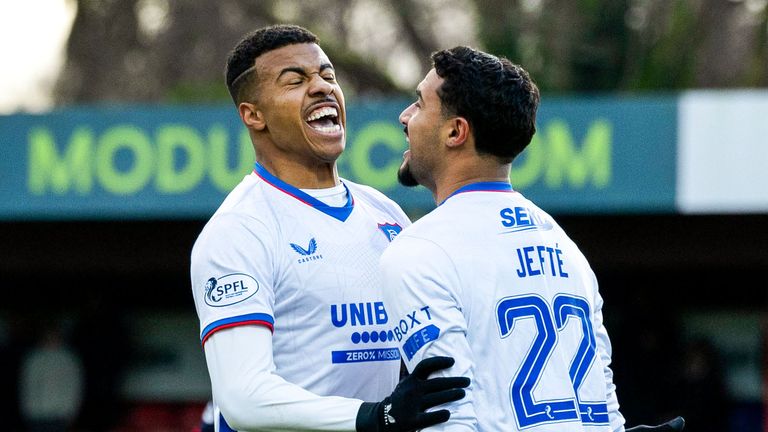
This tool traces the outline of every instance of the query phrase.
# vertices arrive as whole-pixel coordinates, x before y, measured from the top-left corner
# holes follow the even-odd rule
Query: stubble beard
[[[414,187],[420,184],[413,175],[411,170],[410,165],[407,161],[399,169],[397,175],[398,182],[402,185],[408,187]]]

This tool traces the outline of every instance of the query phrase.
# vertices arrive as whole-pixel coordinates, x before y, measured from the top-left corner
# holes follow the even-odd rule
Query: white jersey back
[[[275,373],[290,382],[322,396],[332,395],[377,401],[390,394],[399,377],[400,356],[392,335],[387,334],[392,322],[383,306],[382,283],[378,269],[380,255],[401,228],[409,224],[408,218],[396,204],[374,189],[343,180],[350,198],[344,207],[330,207],[274,177],[258,164],[255,170],[232,191],[202,231],[193,248],[191,271],[192,288],[200,324],[202,344],[215,331],[238,325],[263,325],[273,329],[273,345]]]
[[[448,423],[436,426],[434,430],[525,431],[601,431],[622,430],[623,418],[619,412],[609,365],[611,348],[601,315],[602,302],[595,276],[582,253],[550,216],[505,183],[476,183],[459,190],[436,209],[413,224],[396,239],[382,257],[386,305],[393,323],[392,327],[409,371],[424,357],[447,354],[457,359],[454,367],[442,374],[469,376],[473,380],[468,397],[452,405],[452,416]]]

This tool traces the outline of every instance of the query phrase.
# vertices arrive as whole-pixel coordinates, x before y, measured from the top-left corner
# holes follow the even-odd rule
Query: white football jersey
[[[594,274],[580,250],[550,216],[502,181],[473,184],[460,189],[434,210],[403,231],[382,256],[386,306],[390,315],[391,327],[409,371],[424,357],[443,355],[455,357],[457,364],[439,375],[464,375],[473,379],[466,398],[450,405],[452,416],[447,423],[435,426],[435,430],[522,431],[544,432],[601,431],[623,430],[624,419],[620,414],[610,368],[611,345],[601,315],[602,302]]]
[[[343,207],[331,207],[278,179],[257,164],[256,169],[231,192],[200,234],[192,250],[191,280],[196,308],[200,321],[202,344],[212,333],[225,328],[243,325],[263,325],[273,330],[273,342],[275,373],[290,382],[321,396],[342,396],[377,402],[389,395],[398,381],[400,357],[391,329],[391,318],[383,305],[382,282],[378,268],[380,255],[402,228],[411,222],[396,204],[374,189],[343,180],[350,198]]]

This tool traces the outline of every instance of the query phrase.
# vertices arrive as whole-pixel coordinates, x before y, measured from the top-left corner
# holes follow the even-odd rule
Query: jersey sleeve
[[[590,273],[594,290],[594,311],[592,315],[593,326],[595,329],[595,338],[597,354],[601,360],[603,367],[603,372],[606,382],[606,400],[608,411],[609,422],[613,431],[624,431],[625,420],[619,409],[619,404],[616,392],[616,387],[613,381],[613,373],[610,367],[612,359],[612,348],[609,336],[603,322],[602,308],[603,304],[603,300],[598,290],[598,284],[594,273]]]
[[[200,321],[200,337],[203,344],[214,333],[222,329],[243,325],[259,325],[272,329],[274,325],[274,258],[269,246],[274,235],[262,221],[239,214],[225,213],[214,217],[204,229],[193,247],[191,259],[191,278],[194,301]]]
[[[272,333],[263,327],[237,327],[213,334],[204,348],[212,385],[214,401],[218,407],[226,425],[235,430],[345,431],[355,431],[355,423],[358,410],[363,401],[356,399],[332,396],[319,396],[285,380],[276,374],[272,351]]]
[[[437,372],[435,376],[464,376],[473,379],[474,358],[467,339],[467,324],[456,289],[461,286],[458,274],[448,255],[437,245],[430,241],[405,235],[397,238],[384,253],[381,260],[385,305],[393,321],[393,332],[405,364],[409,372],[424,358],[436,356],[449,356],[455,358],[455,364],[449,369]],[[463,399],[438,408],[447,408],[452,412],[449,422],[434,426],[429,430],[452,431],[473,431],[477,429],[475,408],[473,404],[472,389],[470,385]]]

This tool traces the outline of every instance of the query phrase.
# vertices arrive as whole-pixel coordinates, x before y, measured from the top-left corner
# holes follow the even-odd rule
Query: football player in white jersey
[[[427,359],[416,371],[398,383],[401,359],[391,330],[392,319],[384,306],[378,261],[383,250],[409,221],[401,209],[377,190],[338,178],[336,163],[345,146],[345,102],[332,65],[313,34],[298,26],[280,25],[263,28],[247,35],[232,51],[227,64],[226,81],[241,118],[247,128],[256,153],[256,166],[227,197],[197,238],[191,257],[191,282],[216,408],[216,430],[256,430],[396,432],[414,430],[447,420],[449,411],[425,412],[432,407],[461,398],[469,381],[466,377],[429,379],[430,373],[450,366],[454,360],[444,357]]]
[[[583,254],[552,217],[512,188],[509,180],[511,162],[529,144],[535,132],[535,123],[540,94],[526,71],[507,60],[463,46],[432,54],[433,67],[417,88],[417,100],[399,115],[410,145],[397,177],[405,186],[425,185],[433,194],[437,208],[402,231],[382,256],[381,262],[390,326],[408,369],[429,356],[452,355],[457,361],[451,369],[441,372],[471,377],[472,383],[465,398],[453,404],[451,419],[428,430],[473,431],[524,431],[539,432],[624,431],[624,418],[620,412],[611,370],[611,344],[602,320],[602,301],[595,276]],[[679,423],[636,430],[671,430]]]

